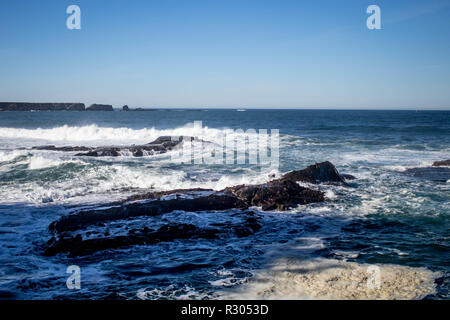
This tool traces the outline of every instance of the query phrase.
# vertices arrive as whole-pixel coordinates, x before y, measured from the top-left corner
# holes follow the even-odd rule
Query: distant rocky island
[[[106,104],[93,104],[86,108],[84,103],[39,103],[17,102],[0,102],[0,111],[113,111],[113,106]]]

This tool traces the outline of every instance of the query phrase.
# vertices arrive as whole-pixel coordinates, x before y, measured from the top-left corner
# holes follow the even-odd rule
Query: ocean
[[[449,299],[450,277],[450,168],[442,167],[437,175],[415,174],[414,168],[429,168],[434,161],[450,159],[450,111],[269,110],[167,109],[142,112],[0,112],[0,298],[13,299],[186,299],[256,298],[345,299]],[[184,188],[210,188],[216,190],[235,185],[265,183],[272,177],[322,161],[331,161],[340,172],[355,176],[348,186],[330,185],[313,186],[325,192],[325,202],[303,205],[284,211],[264,211],[253,207],[262,224],[261,230],[247,237],[228,237],[216,239],[187,239],[99,251],[87,256],[73,257],[61,254],[51,257],[42,256],[42,247],[50,238],[49,224],[60,217],[84,208],[99,207],[150,190],[168,190]],[[237,135],[249,129],[279,129],[279,166],[267,168],[260,164],[234,164],[173,163],[170,153],[137,157],[126,154],[115,157],[77,157],[74,152],[34,150],[33,146],[97,146],[146,144],[161,136],[202,135],[203,139],[213,138],[230,129]],[[159,216],[138,218],[124,222],[133,225],[153,225],[185,223],[201,226],[236,220],[239,214],[238,210],[211,212],[173,212]],[[80,290],[67,288],[67,266],[78,265],[81,271]],[[379,281],[375,288],[367,283],[373,269]],[[199,121],[203,124],[200,130],[193,125]]]

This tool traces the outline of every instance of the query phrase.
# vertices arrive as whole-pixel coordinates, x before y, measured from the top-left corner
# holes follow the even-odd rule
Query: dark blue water
[[[252,286],[253,280],[284,256],[273,257],[273,252],[284,252],[292,258],[307,257],[306,261],[343,261],[346,267],[373,265],[381,266],[381,277],[387,287],[396,270],[405,271],[414,280],[414,272],[421,273],[429,282],[417,283],[418,291],[431,283],[434,290],[422,289],[425,293],[407,297],[448,299],[450,254],[450,188],[447,168],[438,174],[440,178],[405,173],[408,169],[429,167],[434,161],[450,159],[450,111],[355,111],[305,110],[161,110],[144,112],[0,112],[0,241],[2,248],[0,255],[0,295],[7,298],[102,298],[121,297],[130,299],[185,298],[216,298],[234,290],[259,295]],[[247,238],[231,238],[212,240],[187,240],[99,252],[88,257],[70,258],[61,255],[49,258],[41,256],[41,245],[51,237],[47,227],[51,221],[83,206],[95,206],[152,188],[164,190],[195,187],[222,188],[243,183],[261,183],[269,180],[269,173],[279,174],[325,160],[332,161],[340,172],[356,176],[350,187],[320,186],[328,198],[325,203],[302,206],[287,212],[257,212],[264,222],[262,230]],[[68,153],[30,150],[32,146],[48,144],[97,146],[115,144],[126,145],[150,142],[161,135],[196,135],[191,126],[194,121],[202,121],[204,137],[216,137],[227,129],[278,129],[280,133],[279,169],[275,170],[258,165],[212,165],[174,164],[168,155],[134,158],[126,156],[101,159],[80,158]],[[184,212],[129,222],[139,225],[156,225],[166,222],[186,222],[201,225],[236,219],[235,212],[205,213]],[[80,265],[82,272],[82,290],[68,290],[65,284],[67,265]],[[320,298],[324,296],[309,287],[296,296]],[[339,274],[340,281],[356,281],[347,274]],[[395,288],[386,288],[396,299]]]

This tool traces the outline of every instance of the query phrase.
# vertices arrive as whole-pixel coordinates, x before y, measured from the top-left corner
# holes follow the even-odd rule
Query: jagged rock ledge
[[[199,238],[213,239],[225,234],[242,237],[251,235],[258,231],[262,226],[259,220],[254,217],[252,212],[248,213],[248,208],[252,206],[261,207],[262,210],[285,210],[298,205],[325,201],[324,195],[322,191],[301,186],[296,182],[300,181],[313,184],[324,183],[347,185],[332,163],[327,161],[309,166],[303,170],[293,171],[281,177],[259,185],[242,185],[226,188],[220,191],[216,191],[209,189],[183,189],[141,194],[127,198],[121,203],[115,203],[105,209],[99,209],[87,210],[64,216],[50,224],[49,229],[55,235],[44,245],[44,255],[54,255],[58,253],[67,253],[73,256],[86,254],[105,249],[114,249],[138,244],[145,245],[178,239]],[[115,235],[105,234],[93,239],[84,239],[79,233],[74,236],[75,232],[117,221],[128,221],[141,217],[149,217],[161,215],[179,210],[191,212],[237,210],[242,211],[247,218],[238,224],[216,224],[209,227],[201,228],[191,225],[176,225],[170,224],[160,227],[157,231],[146,228],[134,229],[126,234]]]
[[[197,138],[191,137],[180,137],[162,136],[149,143],[144,145],[120,146],[91,147],[79,146],[69,146],[57,147],[53,145],[36,146],[31,148],[34,150],[62,151],[63,152],[81,152],[74,155],[77,156],[103,157],[105,156],[116,157],[122,155],[131,155],[135,157],[141,157],[145,155],[151,155],[162,154],[172,150],[186,139],[194,140]]]

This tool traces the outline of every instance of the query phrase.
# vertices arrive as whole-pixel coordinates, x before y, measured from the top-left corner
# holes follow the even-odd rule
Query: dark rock
[[[17,297],[16,293],[9,291],[0,289],[0,300],[16,300],[17,298]]]
[[[340,174],[341,178],[343,178],[345,180],[355,180],[356,178],[355,176],[348,174]]]
[[[57,147],[53,145],[36,146],[31,148],[34,150],[43,150],[69,152],[83,152],[75,154],[75,156],[82,156],[101,157],[105,156],[116,157],[122,154],[130,153],[135,157],[141,157],[147,154],[152,155],[165,153],[173,149],[184,141],[184,139],[189,139],[192,141],[196,138],[192,137],[177,137],[163,136],[147,144],[143,145],[121,146],[90,147],[80,146],[69,146]]]
[[[129,105],[124,105],[122,108],[123,111],[128,111],[131,109],[127,106]]]
[[[177,210],[181,210],[194,212],[199,211],[227,210],[237,208],[247,208],[247,204],[230,194],[218,193],[192,199],[180,199],[158,200],[142,203],[128,203],[118,206],[102,210],[94,210],[82,211],[78,213],[61,217],[60,219],[51,223],[49,229],[58,232],[71,231],[86,227],[86,226],[103,222],[125,219],[140,216],[154,216],[159,215]]]
[[[0,102],[0,111],[85,111],[85,105],[82,103],[38,103],[16,102]]]
[[[266,184],[258,185],[242,185],[224,189],[229,192],[230,192],[238,198],[246,203],[250,206],[261,206],[263,210],[285,210],[291,207],[301,204],[306,204],[314,202],[320,202],[324,201],[324,196],[323,192],[314,190],[299,186],[296,182],[286,179],[279,179],[271,181]]]
[[[166,191],[158,191],[150,192],[142,194],[139,194],[131,196],[125,200],[127,202],[132,201],[143,200],[156,199],[160,199],[163,197],[171,195],[189,195],[194,194],[192,195],[198,194],[204,192],[214,192],[214,190],[212,189],[194,188],[190,189],[177,189]]]
[[[104,157],[105,156],[116,157],[124,153],[131,153],[135,157],[141,157],[145,154],[153,155],[157,154],[161,154],[170,151],[183,142],[186,137],[181,137],[173,138],[169,136],[164,136],[158,138],[154,141],[144,145],[135,145],[127,147],[115,146],[110,146],[94,148],[90,148],[88,152],[84,153],[79,153],[74,156]],[[189,137],[189,139],[193,140],[193,137]]]
[[[102,104],[93,104],[86,108],[86,111],[113,111],[113,109],[112,105]]]
[[[44,250],[43,254],[47,256],[52,256],[58,253],[68,252],[70,256],[79,256],[89,254],[100,250],[113,249],[135,245],[148,245],[181,239],[218,239],[221,234],[229,233],[233,233],[239,237],[250,236],[259,230],[262,226],[256,221],[250,221],[248,220],[241,225],[231,225],[221,229],[213,228],[201,228],[191,224],[168,224],[161,227],[156,231],[144,230],[137,230],[121,236],[96,238],[83,240],[79,238],[64,238],[54,241],[48,243]]]
[[[160,192],[149,192],[144,194],[133,196],[120,203],[111,204],[110,208],[87,210],[64,216],[50,224],[49,228],[55,235],[45,245],[45,255],[53,255],[60,252],[66,252],[74,256],[86,254],[100,250],[116,248],[133,245],[145,245],[178,239],[198,238],[215,239],[225,233],[240,237],[245,237],[253,234],[261,229],[261,223],[253,211],[233,213],[233,217],[241,216],[245,219],[242,223],[234,224],[227,222],[215,223],[206,229],[187,224],[168,224],[161,227],[156,231],[147,227],[130,229],[125,235],[110,236],[110,231],[104,231],[96,238],[82,237],[80,233],[74,236],[71,232],[89,227],[104,226],[106,222],[133,219],[140,216],[154,216],[176,211],[200,212],[205,211],[220,211],[234,209],[246,209],[251,206],[260,206],[264,210],[285,210],[293,206],[324,201],[324,196],[323,192],[300,186],[296,183],[296,179],[307,179],[315,183],[322,182],[343,182],[342,178],[332,164],[328,162],[323,162],[299,171],[293,171],[280,178],[261,185],[241,185],[227,188],[220,191],[216,191],[209,189],[183,189]],[[170,143],[166,138],[162,137],[157,140],[158,144]]]
[[[46,145],[42,146],[36,146],[31,148],[34,150],[40,150],[59,151],[69,152],[88,151],[92,149],[92,148],[81,146],[69,146],[57,147],[53,145]]]
[[[130,197],[121,204],[102,210],[94,210],[82,211],[72,215],[64,216],[50,225],[50,229],[59,232],[74,230],[93,224],[98,224],[103,222],[130,218],[140,216],[152,216],[159,215],[177,210],[181,210],[195,212],[200,211],[227,210],[236,208],[243,209],[253,206],[261,206],[263,210],[285,210],[293,206],[324,201],[324,192],[300,186],[293,180],[295,179],[307,177],[316,181],[333,182],[341,178],[335,167],[329,161],[314,166],[310,166],[303,170],[290,172],[281,178],[259,185],[239,185],[215,192],[209,189],[184,189],[159,192],[151,192]],[[169,195],[177,195],[175,198],[161,199]],[[128,202],[137,200],[150,200],[143,202]],[[191,197],[178,197],[178,195],[189,195]],[[165,139],[157,141],[163,143]]]
[[[435,167],[438,166],[450,166],[450,158],[449,160],[437,161],[436,161],[431,165]]]
[[[281,179],[286,179],[294,181],[299,181],[306,182],[314,184],[321,183],[329,183],[346,184],[342,177],[339,174],[337,170],[333,164],[328,161],[320,163],[316,163],[315,165],[311,165],[304,169],[290,172],[284,175]]]
[[[434,166],[436,167],[432,167],[412,168],[408,169],[403,172],[405,174],[410,175],[417,178],[420,178],[433,181],[441,182],[445,182],[449,180],[450,180],[450,168],[441,166],[442,167],[440,167]]]

